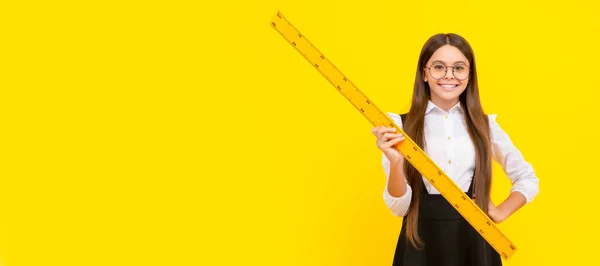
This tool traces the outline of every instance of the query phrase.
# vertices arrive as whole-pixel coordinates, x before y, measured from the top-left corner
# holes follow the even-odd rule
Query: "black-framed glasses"
[[[446,66],[440,63],[435,63],[428,67],[424,68],[428,69],[431,77],[437,80],[444,78],[446,76],[448,68],[452,68],[452,73],[454,77],[458,80],[466,80],[469,76],[470,70],[468,65],[464,64],[457,64],[453,66]]]

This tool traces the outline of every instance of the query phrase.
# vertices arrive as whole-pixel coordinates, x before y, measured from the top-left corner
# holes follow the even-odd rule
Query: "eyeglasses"
[[[454,77],[458,80],[466,80],[469,76],[469,67],[465,64],[459,64],[452,66],[446,66],[440,63],[433,63],[430,67],[426,67],[429,71],[431,77],[437,80],[444,78],[446,76],[448,68],[452,68],[452,73]]]

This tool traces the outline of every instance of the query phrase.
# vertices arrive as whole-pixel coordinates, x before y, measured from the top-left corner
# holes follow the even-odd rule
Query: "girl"
[[[520,208],[534,199],[538,192],[538,180],[532,168],[496,121],[496,115],[485,115],[480,103],[475,60],[471,45],[462,37],[455,34],[438,34],[431,37],[422,48],[418,63],[411,107],[407,114],[387,113],[445,172],[459,187],[463,189],[496,224],[502,222]],[[428,266],[433,265],[461,266],[468,265],[477,266],[502,264],[500,256],[410,163],[405,163],[404,158],[394,146],[405,138],[389,127],[374,127],[371,132],[376,136],[377,147],[383,152],[382,161],[386,178],[386,186],[383,193],[384,202],[393,214],[403,218],[402,225],[392,265]],[[513,184],[509,197],[497,207],[490,201],[492,159],[499,163]]]

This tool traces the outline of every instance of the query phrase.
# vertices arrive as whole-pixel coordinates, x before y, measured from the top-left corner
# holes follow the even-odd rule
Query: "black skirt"
[[[501,256],[483,238],[447,201],[443,196],[436,194],[429,194],[423,185],[419,211],[419,225],[418,232],[425,245],[417,249],[406,239],[405,230],[405,219],[403,222],[393,261],[393,266],[502,266]],[[472,185],[467,194],[472,198]]]

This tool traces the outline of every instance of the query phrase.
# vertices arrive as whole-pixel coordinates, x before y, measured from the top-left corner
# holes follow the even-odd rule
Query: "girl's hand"
[[[507,219],[508,215],[501,209],[495,206],[491,200],[488,200],[488,215],[493,222],[498,224],[502,222]],[[475,198],[472,199],[476,202]]]
[[[507,217],[507,215],[501,209],[496,207],[490,199],[488,206],[488,214],[491,219],[496,223],[500,223],[504,221]]]
[[[395,147],[395,145],[404,140],[404,136],[399,133],[393,133],[396,131],[395,128],[379,126],[371,129],[372,133],[377,137],[376,143],[377,147],[384,153],[388,160],[392,163],[397,163],[402,161],[403,157],[399,151]]]

